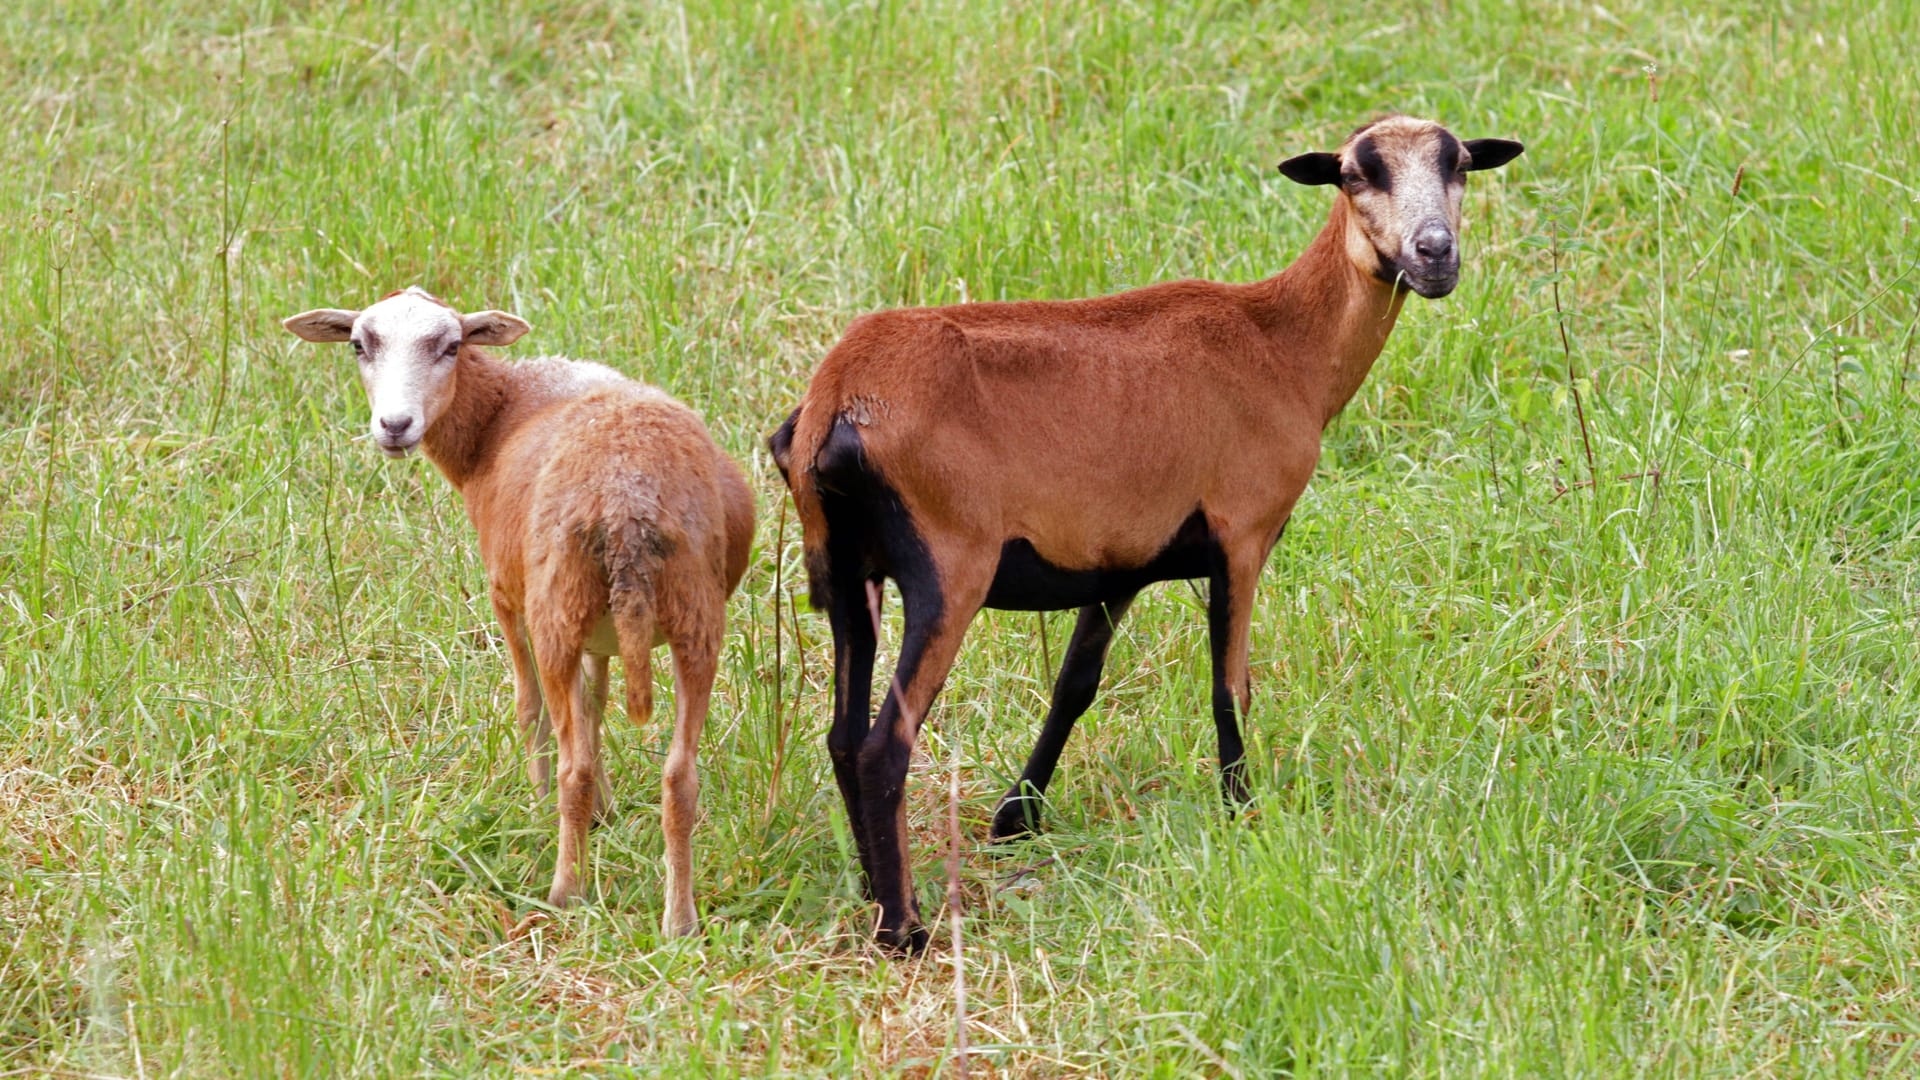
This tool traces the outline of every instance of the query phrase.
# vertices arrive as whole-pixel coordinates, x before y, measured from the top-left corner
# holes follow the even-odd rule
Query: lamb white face
[[[400,458],[416,447],[453,400],[461,344],[508,345],[530,329],[523,319],[497,310],[463,315],[416,286],[391,294],[361,312],[321,308],[285,319],[284,327],[305,340],[320,342],[350,341],[370,404],[369,434],[382,453]]]
[[[390,457],[400,457],[412,450],[452,400],[457,357],[463,336],[458,314],[417,289],[409,289],[367,308],[355,321],[349,338],[370,403],[369,433],[377,446]]]
[[[1338,184],[1350,206],[1347,246],[1353,264],[1378,278],[1431,299],[1446,295],[1456,286],[1459,267],[1457,237],[1467,172],[1502,166],[1523,151],[1519,143],[1495,139],[1459,140],[1437,123],[1392,115],[1360,128],[1347,139],[1339,153],[1304,154],[1281,163],[1282,173],[1303,184]]]

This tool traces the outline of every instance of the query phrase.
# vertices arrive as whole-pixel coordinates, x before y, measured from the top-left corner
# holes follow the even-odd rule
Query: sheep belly
[[[1056,565],[1037,552],[1029,539],[1017,538],[1003,542],[997,569],[982,606],[995,609],[1045,611],[1069,609],[1129,597],[1147,585],[1161,581],[1207,577],[1217,559],[1219,547],[1202,511],[1196,509],[1153,557],[1134,567],[1124,565],[1071,569]]]

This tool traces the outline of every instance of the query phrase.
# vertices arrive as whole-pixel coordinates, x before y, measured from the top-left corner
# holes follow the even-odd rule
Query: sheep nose
[[[1444,259],[1452,254],[1454,246],[1454,237],[1450,230],[1438,223],[1432,223],[1422,228],[1415,238],[1415,250],[1422,257],[1428,259]]]
[[[413,418],[407,414],[398,414],[384,417],[379,420],[382,429],[390,436],[398,436],[403,434],[412,426]]]

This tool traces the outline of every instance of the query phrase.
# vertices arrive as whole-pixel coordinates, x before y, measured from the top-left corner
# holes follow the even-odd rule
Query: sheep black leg
[[[833,632],[835,668],[832,721],[826,741],[836,780],[843,798],[861,867],[863,892],[868,900],[874,899],[874,874],[862,802],[857,763],[860,748],[869,733],[871,710],[871,684],[877,642],[872,619],[866,605],[866,580],[855,567],[844,573],[836,566],[828,617]]]
[[[930,596],[902,581],[905,627],[893,682],[885,694],[877,719],[859,750],[858,769],[865,828],[871,846],[870,881],[881,910],[875,938],[889,950],[916,953],[924,950],[930,937],[922,922],[907,854],[904,790],[913,748],[925,708],[932,702],[922,666],[932,637],[939,624],[943,608],[936,583],[926,583]],[[919,690],[908,703],[901,699],[907,686]],[[944,679],[945,665],[933,678]]]
[[[894,560],[904,608],[904,630],[897,669],[875,722],[861,748],[858,762],[861,796],[871,850],[874,888],[881,911],[875,938],[889,950],[916,953],[924,950],[930,937],[921,919],[908,856],[904,791],[913,745],[957,654],[962,638],[986,591],[992,564],[950,570],[948,574],[935,574],[930,564],[902,558]]]
[[[1117,625],[1132,601],[1133,593],[1115,600],[1081,607],[1054,686],[1052,700],[1039,736],[1020,777],[1003,798],[993,820],[992,837],[997,841],[1017,839],[1039,831],[1043,798],[1077,719],[1089,708],[1097,692],[1109,646]]]
[[[1217,733],[1223,797],[1232,811],[1250,799],[1245,777],[1244,748],[1237,718],[1249,700],[1247,660],[1253,587],[1259,567],[1256,561],[1251,572],[1235,573],[1225,551],[1215,555],[1209,582],[1208,622],[1212,675],[1212,711]]]

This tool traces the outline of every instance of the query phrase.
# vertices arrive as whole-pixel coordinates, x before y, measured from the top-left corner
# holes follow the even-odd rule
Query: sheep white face
[[[361,312],[321,308],[285,319],[285,328],[308,341],[350,341],[370,404],[369,434],[377,447],[390,457],[403,457],[416,446],[452,402],[458,376],[458,361],[461,344],[508,345],[530,329],[526,321],[498,310],[462,315],[416,286],[390,295]]]
[[[349,336],[370,403],[369,433],[382,453],[398,458],[414,448],[452,400],[462,335],[460,321],[452,309],[410,290],[382,301],[361,312]]]
[[[1365,126],[1349,137],[1337,154],[1305,154],[1281,163],[1282,174],[1304,184],[1338,184],[1349,206],[1347,252],[1357,268],[1429,299],[1448,295],[1457,284],[1459,264],[1457,240],[1466,172],[1501,166],[1523,152],[1520,143],[1494,139],[1460,141],[1438,123],[1393,115]]]

